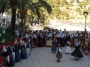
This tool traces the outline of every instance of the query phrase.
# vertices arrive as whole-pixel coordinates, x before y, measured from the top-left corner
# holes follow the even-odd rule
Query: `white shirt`
[[[63,33],[60,29],[60,35],[64,34]]]
[[[56,37],[60,37],[60,34],[57,34]]]
[[[25,36],[27,39],[30,35],[29,34],[25,34]]]
[[[64,36],[64,34],[60,35],[61,38],[65,37]]]
[[[76,32],[75,37],[78,37],[78,34]]]
[[[36,38],[38,37],[34,34],[33,37]]]
[[[61,48],[57,48],[59,49],[59,52],[61,52]]]
[[[6,52],[7,52],[7,50],[5,46],[3,46],[3,51]]]
[[[75,46],[79,47],[77,46],[79,46],[79,42],[75,42]]]
[[[70,41],[66,41],[68,42],[66,43],[70,45]]]
[[[22,43],[22,42],[21,38],[19,42]]]
[[[48,37],[52,37],[52,34],[50,33],[46,36]]]

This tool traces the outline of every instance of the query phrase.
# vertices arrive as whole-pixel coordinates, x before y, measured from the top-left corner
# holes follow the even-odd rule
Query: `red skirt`
[[[70,46],[71,47],[75,46],[74,45],[74,43],[73,39],[69,42],[71,43]]]
[[[90,43],[88,46],[88,51],[90,51]]]

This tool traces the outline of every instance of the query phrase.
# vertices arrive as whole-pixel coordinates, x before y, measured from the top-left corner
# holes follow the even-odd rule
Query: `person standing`
[[[38,41],[37,36],[35,31],[33,34],[33,43],[36,48],[38,44]]]
[[[57,49],[56,44],[57,42],[56,37],[53,36],[52,41],[52,47],[51,48],[52,54],[55,53],[56,53]]]
[[[70,54],[71,52],[70,43],[71,45],[70,41],[67,41],[66,51],[65,52],[66,54]]]
[[[65,46],[64,41],[64,32],[62,32],[62,34],[60,36],[60,41],[61,47],[64,47]]]
[[[50,32],[47,33],[46,45],[47,47],[52,46],[51,37],[52,39],[52,33]]]
[[[79,58],[83,58],[83,54],[81,53],[79,41],[77,37],[76,36],[74,41],[75,45],[75,50],[70,54],[75,57],[75,60],[78,60]]]
[[[88,33],[85,37],[85,55],[88,55],[88,46],[89,42]]]
[[[60,62],[60,60],[62,57],[61,46],[62,45],[58,45],[58,49],[56,54],[57,62]]]

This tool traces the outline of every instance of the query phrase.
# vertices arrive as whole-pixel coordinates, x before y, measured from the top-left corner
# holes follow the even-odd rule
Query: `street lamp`
[[[85,11],[84,13],[83,11],[83,14],[85,18],[85,28],[84,28],[86,32],[86,18],[88,14],[89,13]]]

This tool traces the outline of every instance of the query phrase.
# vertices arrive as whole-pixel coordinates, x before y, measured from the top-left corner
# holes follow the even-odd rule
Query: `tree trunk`
[[[26,19],[26,18],[24,18],[24,25],[25,27]]]
[[[21,18],[20,26],[22,29],[24,25],[24,21],[23,18]]]
[[[16,18],[16,8],[12,8],[12,12],[11,23],[11,35],[14,35],[15,26]]]
[[[34,22],[33,21],[33,16],[31,19],[32,26]]]

